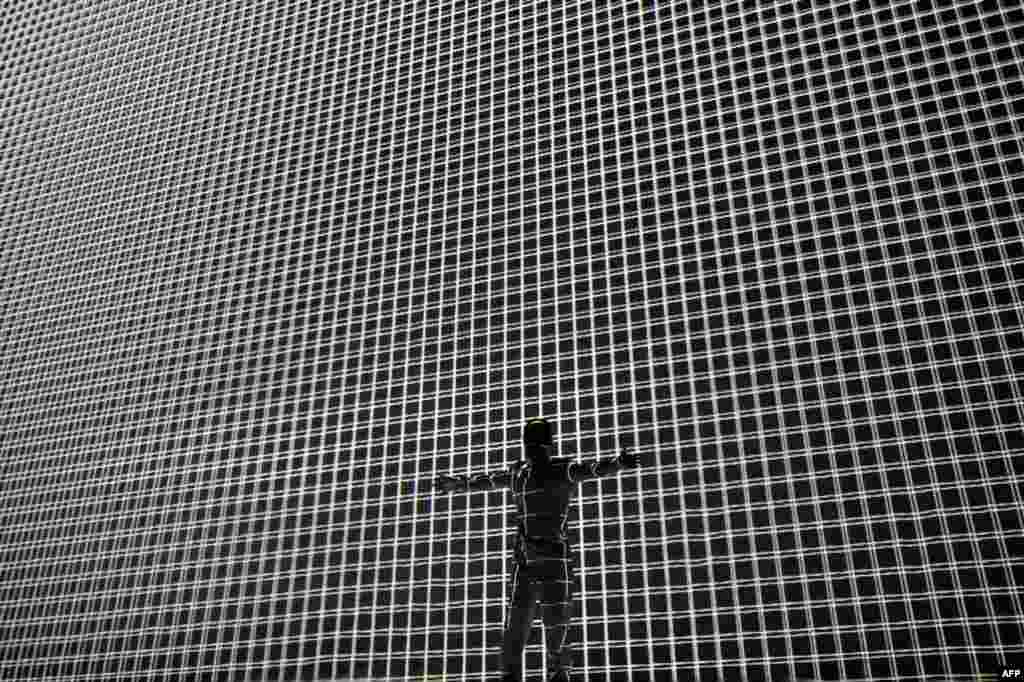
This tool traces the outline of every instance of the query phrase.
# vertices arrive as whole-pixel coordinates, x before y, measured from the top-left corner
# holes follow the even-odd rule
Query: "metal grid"
[[[1023,609],[1013,568],[1021,556],[1021,257],[1023,13],[1016,3],[622,3],[240,3],[4,7],[2,301],[0,677],[16,679],[494,679],[508,586],[512,499],[501,491],[440,498],[423,492],[430,477],[499,470],[517,457],[520,424],[532,413],[556,419],[561,453],[587,460],[632,444],[649,466],[581,487],[572,525],[580,576],[573,631],[578,679],[975,679],[1021,661]],[[540,638],[524,653],[531,676],[544,669]]]

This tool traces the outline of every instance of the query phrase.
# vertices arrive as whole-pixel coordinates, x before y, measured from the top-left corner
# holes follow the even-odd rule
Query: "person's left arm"
[[[482,491],[509,487],[511,479],[511,471],[507,469],[502,471],[487,474],[463,475],[455,477],[444,475],[439,477],[434,484],[434,489],[445,492],[469,492]]]

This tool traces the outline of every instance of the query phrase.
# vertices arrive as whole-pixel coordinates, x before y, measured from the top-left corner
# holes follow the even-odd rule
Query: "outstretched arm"
[[[638,459],[636,453],[630,453],[628,449],[624,449],[618,457],[606,457],[590,462],[575,462],[570,466],[569,475],[572,482],[576,482],[594,479],[615,474],[623,470],[638,466]]]
[[[467,492],[497,489],[508,487],[510,480],[509,470],[488,474],[478,474],[471,476],[463,475],[455,477],[444,475],[440,476],[434,483],[434,489],[443,492]]]

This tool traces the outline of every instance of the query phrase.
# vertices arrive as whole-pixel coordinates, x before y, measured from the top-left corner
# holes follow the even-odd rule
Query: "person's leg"
[[[529,639],[536,610],[538,596],[536,587],[517,562],[514,567],[511,585],[511,597],[506,616],[502,648],[503,682],[520,682],[522,675],[521,663],[523,650]]]
[[[568,674],[571,663],[571,653],[566,641],[571,620],[573,575],[569,567],[568,561],[564,561],[560,573],[545,583],[542,598],[542,615],[544,624],[548,667],[548,673],[551,680],[568,680]]]

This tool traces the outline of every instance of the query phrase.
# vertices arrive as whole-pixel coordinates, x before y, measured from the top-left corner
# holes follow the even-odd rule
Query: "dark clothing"
[[[553,675],[571,666],[571,653],[565,644],[571,619],[573,578],[572,561],[553,561],[542,564],[543,569],[531,568],[519,562],[514,563],[511,584],[511,596],[505,620],[502,653],[503,671],[517,681],[521,679],[521,660],[522,652],[530,636],[538,605],[544,626],[549,675]]]
[[[503,472],[478,475],[463,479],[465,490],[485,490],[509,487],[515,496],[517,511],[517,530],[509,607],[507,614],[503,647],[503,663],[506,673],[519,674],[522,651],[529,638],[538,601],[545,626],[549,673],[554,673],[569,668],[570,656],[564,645],[571,617],[572,587],[575,579],[574,562],[566,531],[568,513],[579,482],[618,472],[623,468],[616,457],[606,457],[594,462],[584,463],[565,458],[550,458],[545,465],[535,465],[529,461],[517,462]]]
[[[463,479],[463,489],[470,491],[510,488],[516,498],[518,539],[523,539],[528,548],[536,547],[536,551],[542,554],[561,551],[557,548],[552,549],[550,542],[567,543],[566,526],[568,512],[579,482],[619,472],[623,468],[616,457],[606,457],[593,462],[584,463],[561,457],[549,459],[546,467],[538,468],[528,461],[516,462],[504,471],[491,474],[480,474]]]

